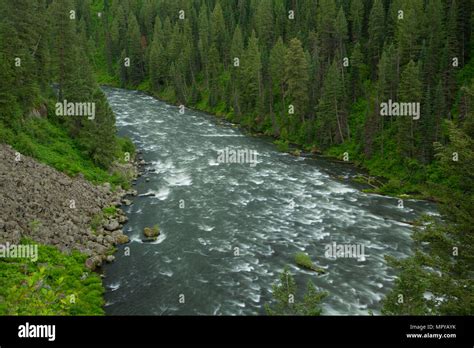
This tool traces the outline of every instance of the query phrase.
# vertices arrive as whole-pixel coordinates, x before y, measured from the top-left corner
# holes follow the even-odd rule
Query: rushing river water
[[[120,135],[128,135],[141,150],[151,172],[139,179],[136,186],[139,196],[125,209],[130,219],[123,231],[131,238],[130,255],[125,255],[124,245],[118,249],[116,262],[105,267],[106,313],[110,315],[199,315],[215,315],[264,314],[263,305],[272,299],[271,287],[287,264],[300,289],[304,289],[308,280],[329,293],[324,304],[324,314],[367,314],[369,310],[379,313],[380,301],[393,284],[394,274],[386,265],[384,254],[402,257],[410,254],[411,226],[401,221],[411,221],[421,214],[433,212],[435,207],[426,202],[406,200],[403,208],[399,208],[397,199],[360,192],[360,187],[338,178],[354,175],[356,171],[350,166],[329,161],[298,158],[279,152],[268,139],[247,136],[231,125],[219,125],[214,117],[192,110],[181,114],[179,109],[139,92],[104,88],[116,116]],[[256,150],[258,165],[218,163],[218,151],[226,149]],[[364,246],[365,258],[325,258],[325,246],[332,243]],[[295,267],[294,254],[300,251],[308,253],[316,264],[327,269],[327,273],[321,276]],[[142,243],[143,228],[158,224],[162,233],[156,242]]]

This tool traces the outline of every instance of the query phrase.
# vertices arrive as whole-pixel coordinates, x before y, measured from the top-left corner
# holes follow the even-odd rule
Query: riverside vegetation
[[[120,176],[111,176],[107,169],[132,144],[116,139],[113,114],[94,81],[146,91],[167,101],[206,111],[240,124],[253,132],[274,136],[279,149],[286,151],[290,145],[351,161],[387,180],[376,192],[403,197],[414,196],[431,198],[439,202],[443,220],[424,219],[414,227],[414,256],[403,260],[388,260],[400,273],[393,290],[384,301],[384,314],[474,314],[473,286],[474,242],[472,208],[474,113],[473,8],[470,0],[314,1],[261,0],[257,1],[183,0],[63,1],[19,1],[14,4],[1,0],[1,11],[6,14],[0,21],[0,131],[1,139],[18,149],[72,175],[83,172],[86,178],[97,183],[108,181],[116,185],[127,185]],[[56,98],[50,87],[52,81],[58,82],[60,99],[94,101],[99,106],[95,120],[56,118],[47,112]],[[381,104],[390,100],[421,105],[419,118],[380,115]],[[281,280],[287,294],[293,292],[287,271]],[[316,308],[294,312],[280,307],[282,313],[320,314]],[[56,142],[45,129],[54,130]],[[15,58],[21,58],[21,68],[15,65]]]
[[[28,259],[4,258],[0,259],[0,314],[17,315],[103,315],[103,288],[100,277],[91,271],[105,260],[112,261],[114,246],[129,240],[119,228],[127,219],[117,207],[121,204],[121,199],[130,189],[130,181],[136,176],[134,147],[130,140],[116,137],[115,118],[94,78],[89,58],[81,54],[86,48],[80,28],[75,26],[59,0],[50,4],[43,1],[24,1],[14,2],[2,0],[0,6],[0,142],[11,146],[0,144],[0,207],[0,244],[22,244],[29,245],[39,243],[39,259],[35,261]],[[64,99],[73,101],[96,103],[95,118],[59,116],[54,113],[56,101]],[[66,22],[73,26],[62,26]]]

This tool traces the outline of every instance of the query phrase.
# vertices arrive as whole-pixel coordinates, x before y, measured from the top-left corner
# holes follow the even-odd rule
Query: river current
[[[302,292],[310,279],[319,289],[329,293],[323,304],[324,314],[368,314],[369,309],[376,314],[380,312],[380,301],[393,285],[395,274],[386,264],[384,254],[403,258],[411,253],[411,226],[403,221],[412,221],[424,213],[433,214],[436,208],[426,201],[405,200],[401,209],[398,199],[361,192],[361,186],[344,179],[358,173],[351,166],[320,159],[300,158],[279,152],[269,139],[247,136],[235,126],[220,123],[212,116],[188,109],[182,114],[179,109],[140,92],[111,88],[103,88],[116,115],[119,134],[129,136],[142,152],[144,159],[149,162],[147,174],[137,181],[138,196],[129,207],[124,208],[130,220],[123,229],[132,242],[118,249],[115,263],[105,266],[106,315],[264,315],[263,305],[272,300],[271,285],[279,280],[280,271],[287,265]],[[327,245],[353,245],[363,247],[364,255],[358,258],[326,257]],[[219,154],[226,149],[230,151],[255,151],[257,163],[220,163]],[[294,256],[298,251],[308,253],[315,264],[327,270],[323,276],[295,266]],[[160,226],[161,234],[156,242],[143,243],[143,228],[154,225]]]

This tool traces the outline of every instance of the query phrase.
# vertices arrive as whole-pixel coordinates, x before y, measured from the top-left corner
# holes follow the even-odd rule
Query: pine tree
[[[280,134],[280,125],[276,121],[274,114],[276,112],[280,114],[280,117],[287,117],[285,101],[285,69],[284,60],[286,56],[286,48],[281,37],[280,36],[270,52],[269,63],[269,71],[272,91],[270,101],[270,111],[272,119],[274,132],[276,134]]]
[[[120,82],[121,87],[126,87],[126,86],[129,82],[129,72],[128,61],[129,57],[127,57],[126,51],[122,50],[118,64],[118,71]]]
[[[76,41],[76,25],[75,20],[70,18],[70,11],[73,10],[72,2],[68,0],[63,1],[59,0],[54,0],[49,9],[50,17],[56,19],[52,23],[51,33],[52,39],[52,56],[51,56],[55,74],[59,85],[59,100],[63,100],[63,89],[66,81],[72,81],[72,75],[77,67],[74,63],[75,59],[76,49],[74,45]]]
[[[446,20],[446,36],[444,50],[442,57],[443,61],[442,64],[444,73],[445,99],[450,103],[452,103],[456,87],[456,82],[455,77],[457,69],[454,65],[455,58],[459,61],[461,56],[459,49],[459,44],[457,32],[457,25],[458,9],[457,0],[452,0]]]
[[[151,46],[149,64],[150,73],[149,73],[151,85],[154,90],[159,91],[162,86],[164,85],[166,77],[166,73],[167,63],[165,57],[164,49],[159,39],[155,39]]]
[[[155,18],[160,16],[156,16],[156,6],[152,0],[145,0],[141,8],[140,13],[140,17],[141,31],[147,38],[149,42],[151,42],[155,27],[154,22]]]
[[[385,15],[382,0],[375,0],[372,7],[369,18],[368,32],[369,36],[368,46],[368,50],[370,66],[372,66],[372,75],[375,76],[375,68],[378,61],[380,57],[383,45],[385,29]]]
[[[322,95],[319,101],[318,108],[318,118],[317,122],[318,142],[324,147],[344,142],[348,138],[349,132],[347,122],[346,108],[345,103],[345,96],[339,64],[334,60],[329,69],[324,80]]]
[[[262,67],[260,51],[258,45],[258,40],[254,31],[252,32],[244,57],[242,64],[242,85],[246,87],[242,92],[242,108],[244,112],[252,113],[257,105],[262,95],[262,80],[261,69]]]
[[[228,64],[228,44],[227,31],[223,13],[222,8],[218,0],[211,15],[210,24],[210,31],[211,41],[216,47],[219,53],[219,56],[222,62],[225,62],[225,66],[229,65]]]
[[[202,69],[204,73],[207,90],[209,87],[209,67],[208,56],[210,35],[210,31],[208,17],[207,8],[204,2],[199,12],[199,31],[198,35],[199,37],[198,44]]]
[[[352,100],[356,101],[357,97],[364,96],[364,89],[363,82],[367,79],[368,75],[368,68],[365,62],[364,55],[363,57],[361,46],[358,41],[354,46],[354,47],[351,53],[350,62],[350,86],[349,90],[352,95]]]
[[[400,102],[415,103],[422,103],[422,89],[420,71],[419,66],[411,60],[406,66],[401,76],[399,91],[399,98]],[[413,117],[405,115],[406,116],[399,116],[397,120],[398,129],[397,133],[398,147],[398,151],[402,158],[415,158],[417,139],[417,134],[416,130],[417,126]]]
[[[346,42],[348,38],[348,27],[347,22],[343,8],[341,6],[337,15],[335,23],[335,38],[337,42],[337,49],[340,60],[346,55]]]
[[[350,4],[350,12],[351,34],[352,42],[356,43],[362,39],[362,35],[364,15],[364,2],[357,0],[352,0]]]
[[[378,67],[377,95],[380,102],[385,101],[389,99],[395,100],[397,99],[398,85],[398,75],[397,68],[398,56],[395,49],[394,45],[389,45],[384,48]]]
[[[289,118],[298,118],[289,123],[304,123],[308,105],[308,64],[301,42],[297,39],[292,39],[289,44],[285,57],[285,80],[287,88],[285,98],[287,102],[294,107],[294,116]]]
[[[328,293],[318,291],[312,283],[308,282],[306,291],[302,299],[300,300],[296,298],[298,292],[296,282],[286,267],[280,275],[279,284],[274,284],[272,287],[273,296],[276,302],[273,306],[266,304],[265,306],[265,310],[268,315],[293,315],[314,316],[318,316],[322,314],[321,303]]]
[[[115,119],[113,112],[108,104],[105,96],[100,89],[96,88],[92,96],[92,99],[95,104],[96,113],[94,120],[85,119],[79,135],[79,144],[87,153],[90,158],[98,165],[104,168],[109,168],[115,158],[117,150]]]
[[[232,41],[231,52],[232,63],[231,68],[232,90],[232,103],[235,114],[239,117],[241,114],[240,100],[241,88],[241,68],[240,63],[243,58],[244,50],[244,46],[242,34],[241,30],[238,24],[235,29]]]
[[[209,65],[210,69],[209,76],[209,89],[210,87],[209,94],[208,103],[210,107],[215,107],[218,103],[221,93],[219,81],[220,77],[221,67],[219,53],[215,45],[212,43],[209,53]]]
[[[260,43],[267,49],[269,49],[273,43],[273,33],[274,29],[273,22],[273,17],[272,0],[260,0],[256,11],[255,20],[258,35]]]
[[[334,36],[335,30],[335,22],[337,14],[336,6],[334,1],[330,0],[322,0],[318,2],[318,15],[317,24],[318,22],[317,30],[321,51],[322,61],[331,61],[334,55],[335,48],[337,43]]]
[[[128,74],[129,82],[134,86],[139,84],[143,80],[144,74],[144,53],[141,44],[141,38],[140,29],[137,21],[135,15],[130,14],[128,19],[127,38],[127,56],[130,60],[130,65]]]
[[[364,140],[364,152],[368,159],[371,157],[374,151],[375,146],[380,146],[380,153],[383,159],[385,152],[385,141],[386,125],[391,125],[393,121],[392,116],[387,120],[387,116],[381,116],[380,111],[380,104],[389,100],[396,101],[398,97],[398,75],[397,71],[398,57],[395,48],[392,43],[391,45],[385,46],[378,64],[378,78],[373,102],[374,106],[371,110],[365,123]]]
[[[424,64],[423,74],[424,72],[424,82],[430,86],[430,88],[435,88],[436,81],[440,79],[440,72],[441,66],[440,53],[442,50],[444,32],[443,15],[443,8],[441,0],[430,0],[427,4],[426,9],[427,15],[426,13],[427,23],[426,36],[428,37],[426,55],[423,60]]]
[[[419,56],[421,48],[421,42],[420,38],[422,33],[422,26],[424,22],[423,0],[411,0],[409,1],[405,1],[403,5],[403,19],[397,19],[395,27],[395,39],[398,44],[399,58],[399,65],[403,66],[407,64],[409,60],[416,60]]]
[[[111,40],[113,51],[113,56],[117,57],[121,54],[122,50],[126,49],[126,41],[125,39],[127,34],[126,19],[124,11],[121,5],[119,4],[115,12],[111,26]]]

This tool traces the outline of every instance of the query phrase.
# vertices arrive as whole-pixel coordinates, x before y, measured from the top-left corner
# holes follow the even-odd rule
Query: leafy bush
[[[15,135],[13,131],[5,126],[1,121],[0,124],[0,143],[12,143]]]
[[[16,138],[14,141],[14,146],[18,151],[24,155],[29,156],[35,156],[35,148],[36,148],[33,142],[26,134],[22,133],[20,133]]]
[[[117,208],[114,206],[111,206],[104,208],[103,211],[104,216],[108,218],[109,217],[111,217],[117,214]]]
[[[310,257],[305,253],[301,252],[299,252],[295,254],[295,260],[296,264],[305,268],[311,269],[314,267],[313,262],[312,262]]]
[[[2,282],[0,289],[0,315],[104,315],[103,307],[104,303],[103,297],[104,289],[100,277],[96,274],[89,271],[84,265],[87,256],[77,252],[67,255],[62,253],[54,247],[38,245],[38,258],[36,263],[29,259],[22,259],[4,258],[0,260],[0,278]],[[34,245],[34,243],[24,240],[22,244]]]
[[[90,224],[93,231],[97,231],[98,228],[102,225],[104,221],[103,220],[103,215],[101,214],[96,214],[98,215],[94,215],[92,219]]]
[[[136,151],[135,146],[129,137],[119,137],[118,140],[119,147],[121,151],[121,155],[120,153],[118,157],[123,157],[122,155],[125,153],[129,153],[132,159],[134,156]]]
[[[277,147],[279,151],[284,152],[288,152],[289,148],[289,144],[288,141],[284,140],[276,140],[274,143]]]

